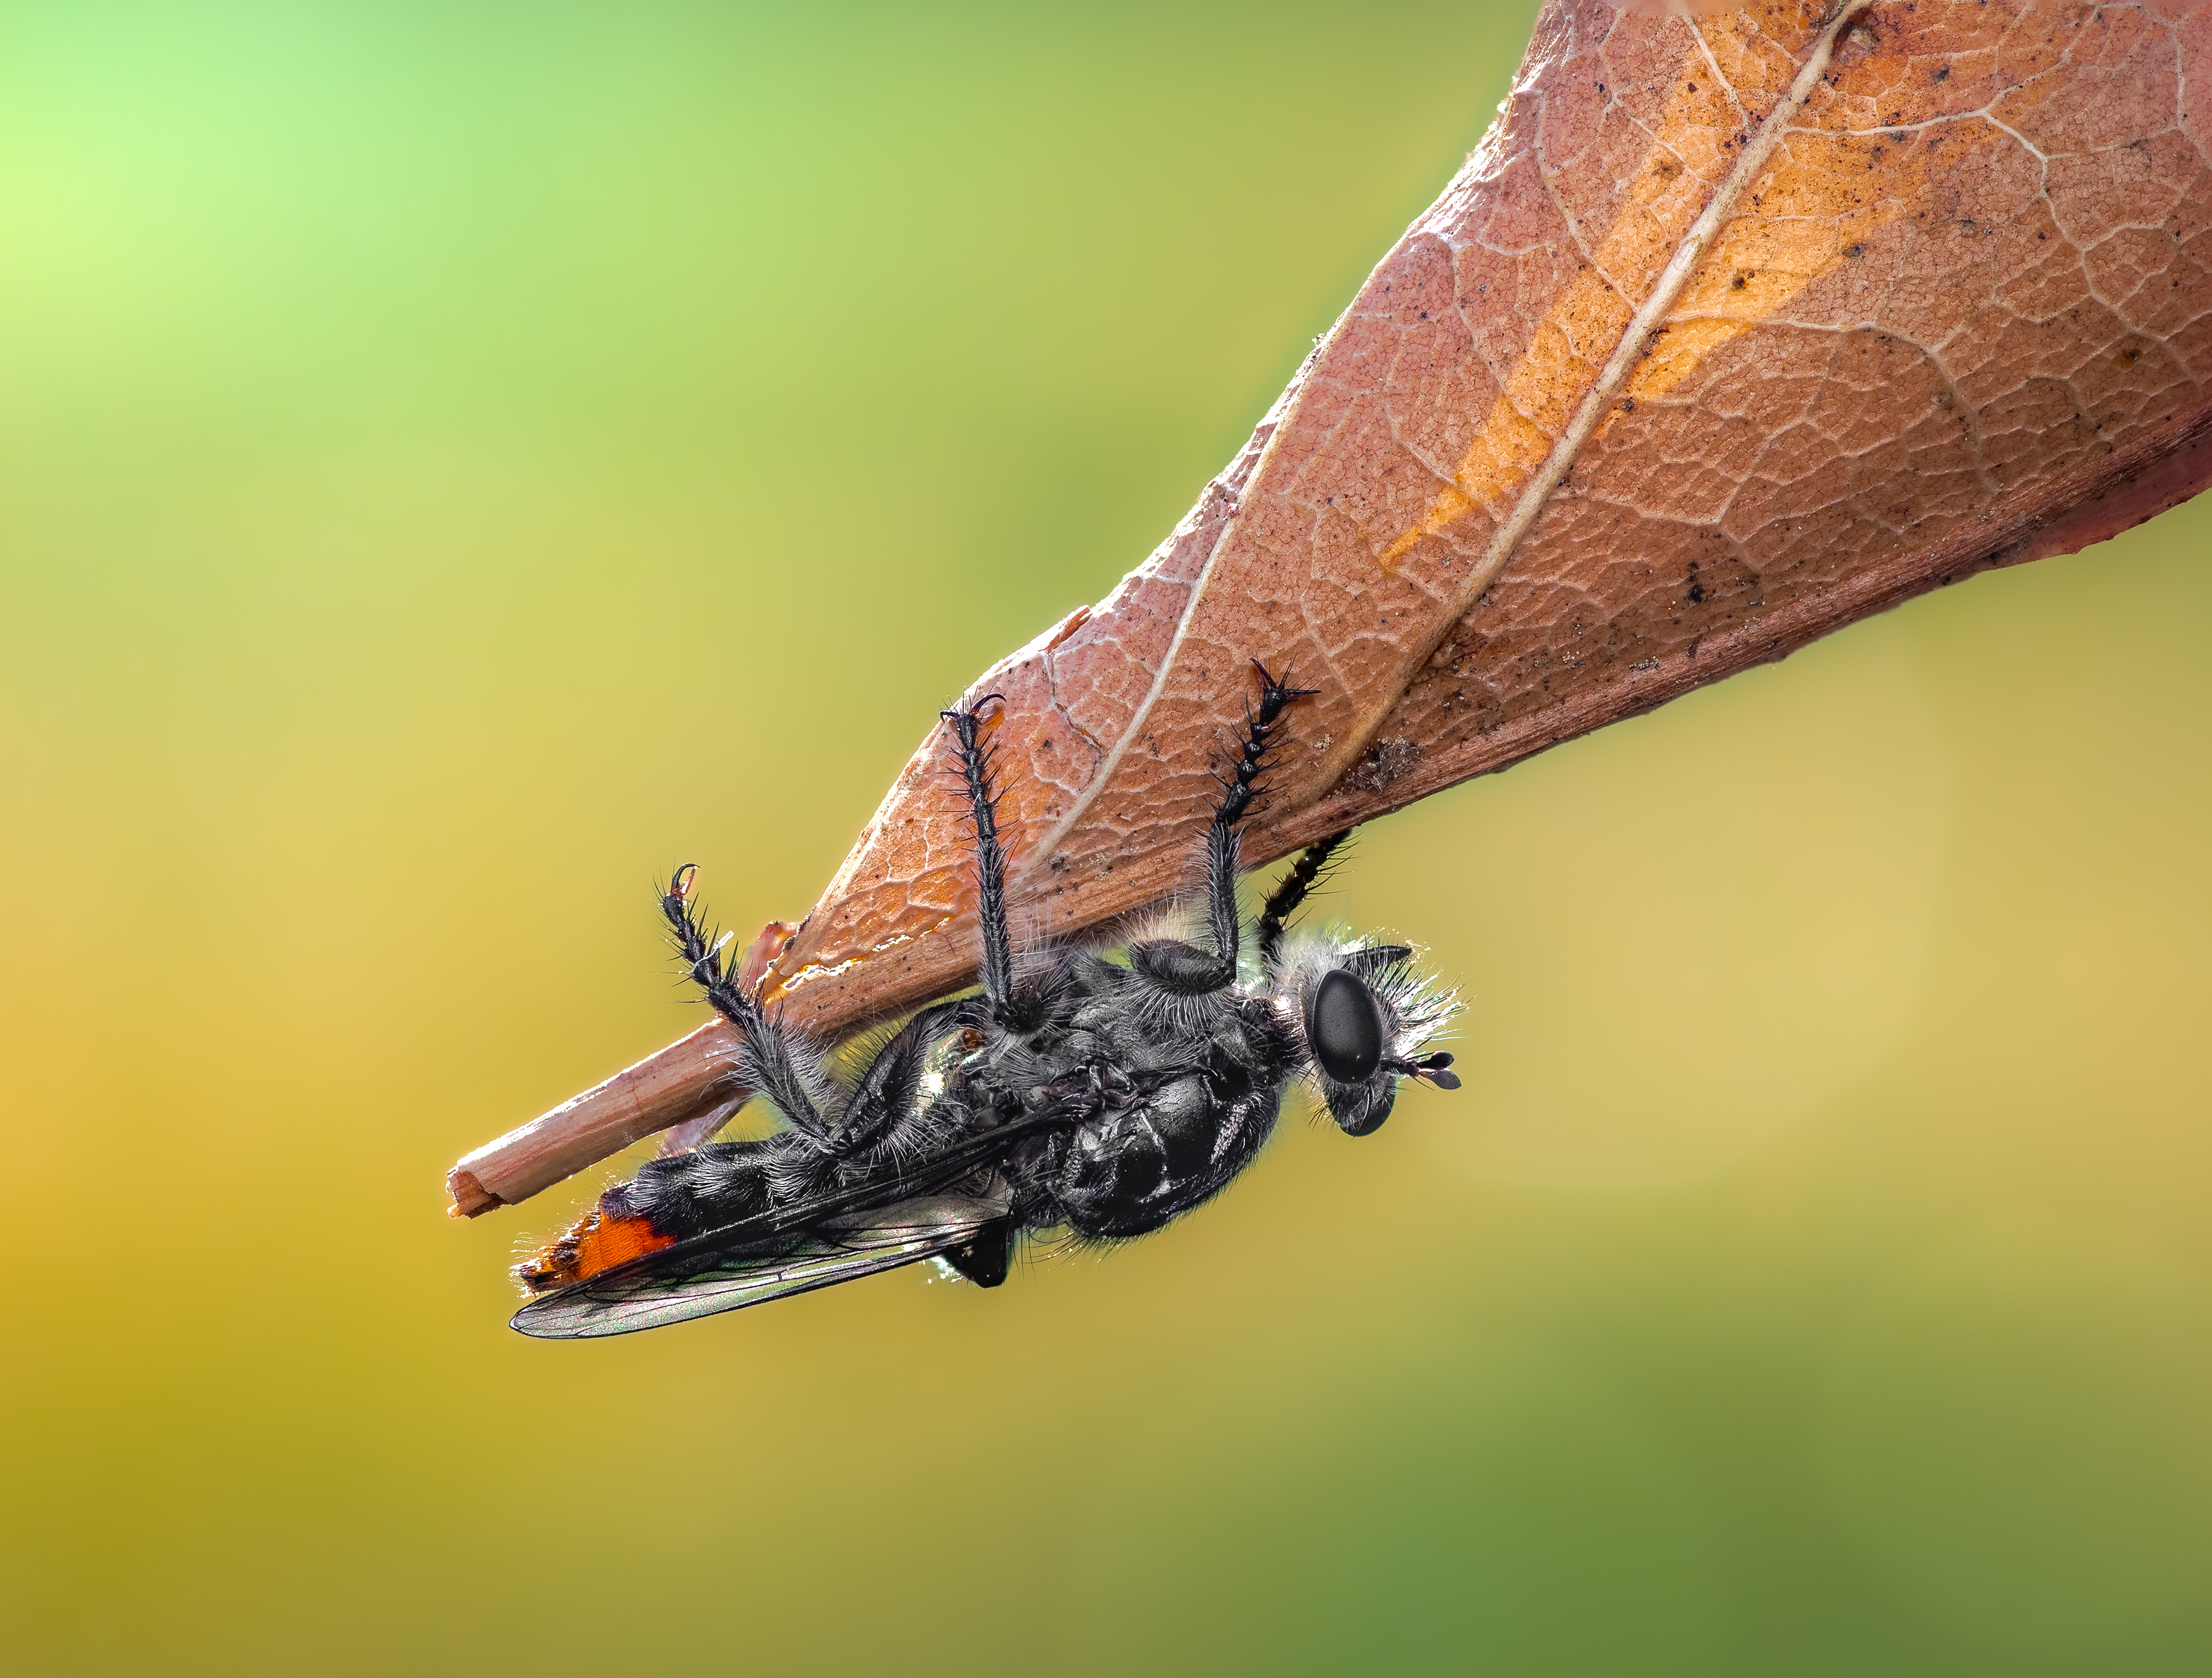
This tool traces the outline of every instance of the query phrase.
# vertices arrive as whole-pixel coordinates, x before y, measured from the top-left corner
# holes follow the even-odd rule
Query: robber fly
[[[1406,1077],[1456,1089],[1451,1055],[1426,1049],[1457,1002],[1417,972],[1408,947],[1304,934],[1285,940],[1285,927],[1345,834],[1310,846],[1267,898],[1256,923],[1257,973],[1240,976],[1243,930],[1237,906],[1238,830],[1295,690],[1257,665],[1262,688],[1206,838],[1206,928],[1202,939],[1138,938],[1120,964],[1083,947],[1061,948],[1017,974],[1007,927],[1005,854],[997,830],[990,751],[980,742],[979,714],[996,696],[945,714],[974,824],[981,927],[981,992],[926,1006],[885,1041],[855,1077],[836,1076],[823,1043],[784,1025],[737,982],[738,957],[711,939],[693,903],[695,869],[678,870],[660,903],[690,977],[738,1034],[740,1075],[775,1105],[787,1127],[761,1140],[708,1145],[650,1162],[555,1244],[515,1270],[532,1297],[513,1326],[536,1337],[594,1337],[635,1331],[795,1294],[927,1259],[986,1288],[1004,1281],[1018,1242],[1061,1230],[1080,1241],[1111,1242],[1150,1233],[1214,1196],[1252,1160],[1273,1128],[1286,1085],[1307,1073],[1344,1132],[1364,1136],[1382,1124]]]

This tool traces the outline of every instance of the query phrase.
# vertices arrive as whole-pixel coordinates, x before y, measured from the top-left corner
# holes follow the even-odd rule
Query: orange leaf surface
[[[1152,557],[1115,590],[982,675],[969,696],[996,692],[1001,828],[1012,852],[1018,926],[1048,936],[1093,928],[1185,885],[1218,790],[1210,774],[1260,659],[1310,688],[1243,854],[1253,865],[1806,643],[1826,631],[1978,570],[2084,546],[2195,492],[2212,472],[2212,6],[1907,0],[1847,8],[1759,3],[1686,17],[1553,0],[1490,134],[1377,268],[1236,458]],[[968,982],[976,958],[970,847],[936,733],[924,741],[799,930],[754,958],[793,1019],[834,1032]],[[728,1045],[716,1025],[463,1162],[457,1198],[509,1201],[714,1100]]]

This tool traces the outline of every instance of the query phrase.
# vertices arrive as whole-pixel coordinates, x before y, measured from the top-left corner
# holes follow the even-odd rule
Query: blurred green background
[[[653,875],[696,857],[714,911],[740,927],[808,905],[938,707],[984,666],[1138,562],[1231,452],[1368,268],[1480,136],[1527,35],[1529,5],[1378,8],[182,3],[0,6],[0,1056],[12,1304],[0,1368],[0,1645],[20,1672],[717,1671],[2179,1675],[2212,1662],[2212,1151],[2206,1038],[2212,505],[2197,504],[2089,554],[1982,579],[1373,828],[1329,908],[1425,939],[1470,994],[1461,1096],[1413,1093],[1370,1141],[1296,1122],[1223,1203],[1109,1260],[1039,1265],[994,1295],[899,1274],[732,1318],[601,1345],[538,1345],[508,1333],[507,1264],[597,1184],[464,1225],[441,1216],[453,1158],[694,1024],[655,935]]]

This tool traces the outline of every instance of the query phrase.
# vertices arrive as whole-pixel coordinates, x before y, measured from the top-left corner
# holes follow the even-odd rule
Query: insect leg
[[[1011,948],[1006,910],[1006,854],[999,839],[995,818],[995,796],[991,782],[992,751],[979,743],[979,720],[976,709],[957,709],[940,714],[951,730],[960,754],[960,770],[965,783],[975,836],[980,921],[982,948],[981,982],[994,1017],[1005,1018],[1012,1003]],[[977,702],[979,706],[996,696]]]
[[[1348,829],[1309,846],[1266,901],[1256,927],[1261,958],[1265,966],[1272,971],[1279,963],[1284,927],[1319,880],[1332,853],[1350,836]]]
[[[773,1012],[761,1008],[742,988],[736,977],[738,953],[721,954],[730,938],[711,940],[692,909],[690,897],[696,871],[696,865],[686,865],[673,874],[661,905],[678,947],[690,966],[690,977],[702,988],[709,1003],[737,1030],[741,1042],[739,1073],[752,1088],[768,1096],[793,1126],[819,1140],[829,1134],[832,1122],[823,1112],[826,1093],[811,1077],[816,1057],[805,1040],[785,1030]]]
[[[1275,743],[1272,734],[1288,704],[1316,690],[1292,689],[1255,660],[1262,685],[1257,709],[1248,709],[1246,735],[1232,775],[1224,779],[1224,794],[1208,832],[1209,928],[1216,952],[1233,969],[1240,951],[1241,927],[1235,897],[1239,869],[1237,826],[1249,809],[1264,759]]]
[[[922,1082],[933,1052],[951,1032],[981,1023],[985,1012],[972,998],[926,1007],[898,1031],[872,1059],[854,1089],[831,1141],[833,1152],[846,1155],[888,1144],[895,1153],[911,1153],[927,1145],[929,1126],[917,1122],[921,1109]]]

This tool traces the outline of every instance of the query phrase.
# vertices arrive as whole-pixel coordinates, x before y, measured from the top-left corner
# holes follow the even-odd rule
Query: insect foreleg
[[[1279,964],[1283,934],[1286,924],[1322,877],[1331,854],[1349,837],[1349,830],[1323,839],[1307,848],[1266,900],[1256,927],[1261,962],[1271,973]]]
[[[1241,927],[1235,894],[1239,866],[1237,826],[1249,812],[1264,761],[1277,742],[1273,735],[1283,713],[1292,702],[1316,690],[1293,689],[1255,661],[1262,685],[1257,708],[1248,710],[1245,737],[1232,773],[1224,779],[1224,793],[1208,833],[1208,925],[1215,951],[1228,965],[1231,980],[1240,950]]]

